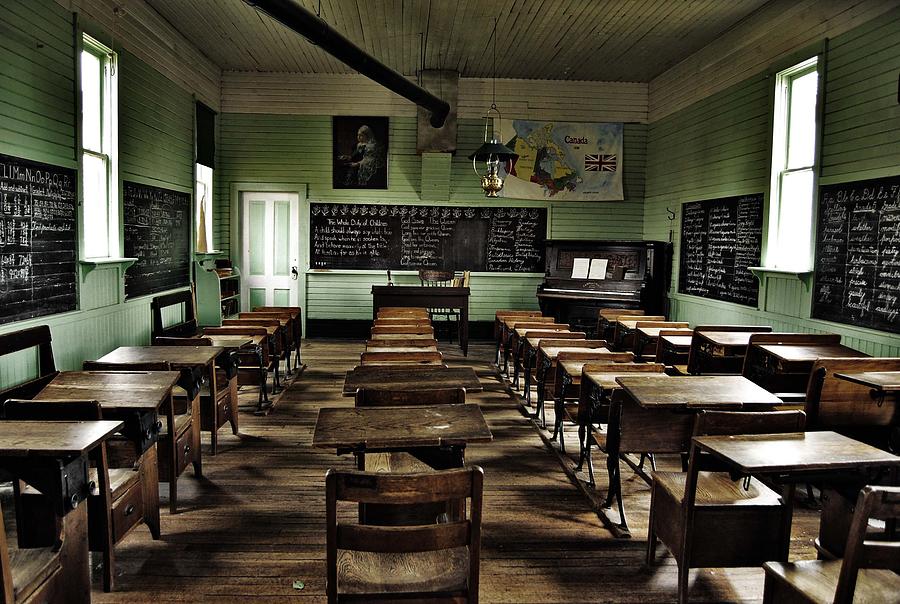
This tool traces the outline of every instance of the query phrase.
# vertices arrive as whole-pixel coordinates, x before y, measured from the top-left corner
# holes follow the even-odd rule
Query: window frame
[[[815,262],[815,239],[818,216],[817,207],[817,194],[820,168],[825,82],[824,52],[810,52],[771,72],[775,84],[770,88],[771,100],[771,112],[769,177],[766,193],[767,197],[762,256],[764,260],[764,268],[780,272],[803,274],[811,272]],[[785,175],[811,172],[812,182],[810,200],[809,240],[805,262],[787,264],[784,259],[776,256],[779,252],[779,226],[782,214],[782,203],[781,194]],[[812,164],[802,167],[788,167],[791,95],[789,86],[799,78],[814,72],[817,74],[817,82],[812,160]]]
[[[118,55],[89,34],[82,32],[79,38],[77,67],[78,113],[78,162],[81,179],[79,190],[81,227],[79,241],[80,259],[88,261],[121,258],[122,240],[120,196],[118,173]],[[101,159],[105,166],[107,227],[106,232],[107,243],[105,255],[87,255],[87,235],[85,209],[85,156]],[[85,147],[84,124],[84,102],[82,64],[82,53],[88,53],[99,59],[102,72],[100,79],[100,106],[101,150]]]

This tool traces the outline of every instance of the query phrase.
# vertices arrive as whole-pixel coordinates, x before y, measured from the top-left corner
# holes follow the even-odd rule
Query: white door
[[[299,262],[299,199],[297,193],[267,192],[244,192],[241,197],[242,231],[242,292],[243,308],[250,310],[258,306],[298,306]]]

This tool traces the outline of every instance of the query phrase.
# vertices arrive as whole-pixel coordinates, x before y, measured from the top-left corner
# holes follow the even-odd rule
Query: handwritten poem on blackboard
[[[865,327],[900,333],[900,176],[824,186],[819,190],[819,214],[817,231],[813,317]]]
[[[310,210],[311,267],[318,268],[370,269],[374,270],[433,268],[441,269],[504,272],[539,272],[543,270],[546,212],[545,208],[520,208],[429,206],[374,204],[328,204],[312,203]]]
[[[76,234],[77,172],[73,170],[4,155],[0,155],[0,324],[69,311],[76,309]]]
[[[682,204],[682,217],[679,292],[694,295],[747,305],[756,306],[758,297],[758,281],[747,267],[759,265],[761,251],[763,194],[754,195],[699,201]]]

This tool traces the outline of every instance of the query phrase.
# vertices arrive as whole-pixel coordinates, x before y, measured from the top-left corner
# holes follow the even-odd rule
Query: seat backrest
[[[598,310],[598,318],[602,318],[611,321],[615,321],[617,317],[629,315],[634,316],[645,316],[645,311],[641,309],[631,309],[609,308],[603,308]]]
[[[378,406],[408,406],[454,404],[465,404],[466,392],[464,388],[447,388],[446,389],[420,390],[359,389],[356,394],[355,403],[357,407]]]
[[[338,550],[349,551],[395,553],[393,554],[451,550],[466,547],[468,556],[468,576],[464,600],[470,602],[478,602],[483,484],[483,469],[474,466],[464,468],[416,474],[375,473],[329,470],[326,475],[326,512],[327,572],[326,589],[329,602],[337,602],[341,587],[338,583]],[[341,501],[366,504],[399,505],[406,506],[441,503],[453,506],[470,499],[469,516],[441,523],[407,526],[383,526],[338,522],[337,503]],[[403,595],[411,598],[428,596],[426,592]],[[360,601],[365,600],[365,594],[359,594]],[[426,576],[423,583],[428,584]]]
[[[698,436],[787,433],[803,431],[806,421],[806,414],[800,410],[751,412],[733,411],[711,411],[705,410],[699,412],[694,420],[693,435]],[[726,465],[706,454],[697,459],[696,450],[692,448],[690,464],[700,464],[700,469],[722,471],[729,469]]]
[[[454,277],[453,271],[445,271],[426,269],[421,269],[417,272],[422,286],[450,286]]]
[[[552,338],[552,342],[558,342],[554,345],[566,345],[573,340],[578,341],[586,339],[586,332],[573,332],[546,330],[530,330],[525,333],[525,338],[540,338],[543,344],[545,338]],[[567,342],[560,342],[560,340],[566,340]]]
[[[733,325],[704,325],[695,327],[695,331],[704,331],[725,332],[729,331],[734,332],[754,332],[759,333],[772,332],[772,326]]]
[[[401,325],[373,326],[371,329],[371,335],[384,334],[428,334],[433,335],[434,331],[432,326],[429,324],[424,325]]]
[[[422,339],[370,339],[366,341],[366,347],[395,347],[432,348],[437,347],[437,340],[424,338]]]
[[[205,337],[186,338],[174,337],[159,337],[154,339],[153,344],[159,346],[211,346],[212,342],[209,338]]]
[[[657,363],[640,363],[616,362],[605,359],[592,361],[584,365],[582,369],[583,373],[591,372],[604,373],[620,373],[624,374],[633,373],[664,373],[665,366]]]
[[[267,335],[268,333],[265,327],[261,326],[247,325],[232,325],[234,326],[212,327],[203,327],[203,335]]]
[[[877,403],[872,398],[869,387],[838,378],[834,374],[869,372],[900,371],[900,358],[831,358],[819,359],[813,364],[807,389],[805,408],[808,418],[810,428],[816,430],[852,427],[888,427],[896,424],[900,407],[896,398],[889,395]]]
[[[561,334],[552,332],[548,332],[548,337],[541,336],[539,348],[558,347],[563,346],[573,348],[581,348],[590,349],[605,348],[608,343],[604,340],[590,340],[582,338],[567,338],[568,333]],[[527,332],[526,336],[531,337],[531,332]]]
[[[124,372],[168,371],[171,371],[170,364],[166,362],[123,363],[110,363],[95,361],[84,361],[81,368],[85,371],[101,371]]]
[[[373,325],[376,326],[403,325],[431,325],[430,319],[426,317],[413,317],[403,318],[397,317],[399,318],[378,318],[374,320]]]
[[[587,348],[584,352],[578,351],[568,351],[560,352],[557,357],[557,364],[567,361],[580,361],[626,363],[634,362],[634,355],[630,352],[608,352],[592,351]]]
[[[222,322],[222,327],[231,326],[251,326],[274,327],[281,327],[281,322],[276,318],[261,318],[224,319]]]
[[[432,364],[437,365],[442,363],[442,353],[435,351],[424,351],[422,352],[364,352],[360,354],[360,361],[362,365],[371,364],[387,363],[398,364]]]
[[[12,354],[32,348],[37,348],[37,375],[29,381],[12,386],[0,391],[0,402],[9,398],[31,398],[39,392],[57,374],[52,349],[52,340],[49,326],[41,325],[30,328],[0,335],[0,357]]]
[[[661,328],[665,327],[670,328],[689,328],[689,322],[660,321],[650,320],[645,321],[638,321],[636,324],[636,328],[647,327],[657,327]]]
[[[32,420],[39,421],[43,420],[70,421],[89,421],[102,419],[102,411],[99,402],[95,400],[73,401],[69,400],[51,401],[35,401],[15,399],[10,399],[5,402],[3,406],[4,417],[8,420]]]
[[[565,323],[555,323],[551,317],[549,321],[528,321],[516,322],[512,329],[538,329],[552,331],[561,331],[570,329],[570,325]]]
[[[883,538],[876,538],[871,534],[870,519],[884,520],[887,526],[895,525],[897,519],[900,519],[900,487],[876,486],[866,486],[861,491],[858,497],[843,559],[834,599],[834,604],[852,604],[859,571],[863,568],[885,569],[895,572],[900,572],[900,540],[896,531],[891,534],[887,531],[882,532]]]
[[[198,330],[193,294],[189,289],[154,297],[151,302],[152,327],[151,332],[151,341],[158,337],[188,337],[196,334]],[[183,318],[181,322],[165,327],[163,325],[163,313],[165,309],[177,305],[183,305]]]

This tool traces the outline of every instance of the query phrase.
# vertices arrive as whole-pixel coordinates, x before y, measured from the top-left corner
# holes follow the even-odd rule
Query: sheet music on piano
[[[595,258],[591,260],[589,272],[587,276],[588,279],[597,280],[602,280],[606,278],[606,275],[608,263],[608,259],[604,258]]]
[[[591,258],[574,258],[571,276],[572,279],[584,279],[588,278],[589,267],[591,262]]]

